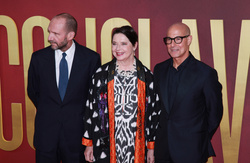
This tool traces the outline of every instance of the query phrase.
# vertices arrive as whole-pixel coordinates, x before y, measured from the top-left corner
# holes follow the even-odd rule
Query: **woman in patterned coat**
[[[141,163],[145,162],[152,163],[154,162],[154,145],[155,135],[158,124],[160,114],[160,110],[157,106],[159,102],[158,97],[154,90],[153,81],[153,76],[150,70],[145,67],[134,55],[138,42],[138,36],[131,26],[124,26],[115,29],[112,35],[112,51],[114,58],[111,62],[105,64],[97,70],[92,79],[91,87],[89,93],[89,98],[86,105],[84,133],[82,141],[83,145],[87,146],[85,152],[85,159],[90,162],[121,163]]]

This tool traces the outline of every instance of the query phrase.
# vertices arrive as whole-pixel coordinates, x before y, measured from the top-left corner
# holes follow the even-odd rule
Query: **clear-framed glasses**
[[[187,36],[178,36],[174,38],[168,37],[164,37],[163,40],[166,45],[173,43],[172,42],[173,39],[175,43],[178,44],[182,43],[184,37],[185,38],[186,38],[190,35],[185,35]]]

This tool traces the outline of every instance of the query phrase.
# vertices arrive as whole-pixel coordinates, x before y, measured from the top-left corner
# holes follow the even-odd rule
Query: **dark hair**
[[[78,25],[76,19],[71,15],[67,13],[62,13],[57,15],[53,18],[65,18],[66,20],[66,27],[68,31],[72,31],[75,32],[75,37],[77,33],[77,27]]]
[[[137,43],[135,42],[138,42],[138,36],[137,34],[131,26],[123,26],[119,28],[115,28],[115,29],[112,34],[112,39],[113,41],[113,36],[116,34],[121,33],[125,35],[129,40],[133,46]]]

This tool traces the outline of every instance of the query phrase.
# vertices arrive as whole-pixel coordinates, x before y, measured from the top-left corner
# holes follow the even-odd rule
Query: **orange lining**
[[[137,122],[137,126],[135,142],[135,158],[134,163],[140,163],[144,162],[145,158],[145,138],[144,134],[145,110],[145,83],[142,81],[138,79],[138,103]],[[115,128],[114,123],[115,125],[114,106],[114,80],[108,82],[108,103],[109,117],[109,121],[110,151],[110,163],[116,163],[116,155],[115,140],[114,136]]]
[[[82,144],[86,146],[93,146],[93,144],[92,140],[86,139],[87,138],[82,138]]]
[[[142,81],[138,79],[138,104],[137,121],[137,128],[135,142],[135,158],[134,163],[141,163],[145,161],[145,139],[144,132],[145,108],[145,83]]]
[[[109,131],[110,137],[109,135],[110,139],[110,163],[116,163],[116,157],[115,142],[114,133],[115,129],[114,122],[115,124],[114,120],[115,122],[114,113],[114,78],[112,81],[108,82],[108,102],[109,118]]]
[[[156,142],[148,142],[147,144],[147,148],[150,149],[154,149],[154,143]]]

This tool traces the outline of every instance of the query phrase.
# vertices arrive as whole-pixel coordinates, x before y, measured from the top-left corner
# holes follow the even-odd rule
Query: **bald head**
[[[176,69],[189,55],[189,48],[192,41],[192,37],[190,34],[190,29],[186,24],[178,22],[170,26],[167,31],[167,37],[163,38],[165,39],[168,51],[168,52],[173,59],[174,63],[173,65]]]
[[[171,37],[170,35],[178,31],[180,33],[184,36],[185,35],[190,35],[190,29],[186,24],[179,22],[177,23],[176,23],[170,26],[167,31],[167,36],[170,37]]]

